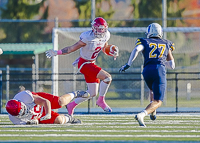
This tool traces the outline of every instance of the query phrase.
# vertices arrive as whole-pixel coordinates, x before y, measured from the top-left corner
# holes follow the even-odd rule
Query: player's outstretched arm
[[[68,54],[73,52],[81,48],[82,47],[83,47],[87,44],[85,43],[80,40],[78,42],[71,46],[66,47],[62,49],[61,48],[62,54],[63,55]]]
[[[78,42],[71,46],[69,46],[57,51],[58,50],[53,50],[51,49],[45,52],[46,53],[46,57],[48,58],[52,58],[54,56],[61,55],[65,55],[73,52],[81,48],[82,47],[83,47],[87,44],[85,43],[80,40]]]
[[[128,63],[127,63],[120,68],[119,72],[122,73],[120,72],[125,72],[131,65],[134,60],[135,60],[138,55],[138,53],[144,49],[144,46],[140,44],[141,45],[138,45],[135,47],[131,53],[130,57],[129,58]]]

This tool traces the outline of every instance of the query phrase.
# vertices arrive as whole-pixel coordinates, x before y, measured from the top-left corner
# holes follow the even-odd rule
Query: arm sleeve
[[[110,38],[110,33],[111,32],[107,31],[106,36],[106,41],[107,43]]]
[[[128,64],[130,67],[132,63],[138,55],[139,52],[143,50],[144,50],[144,46],[141,44],[139,45],[137,45],[133,50],[131,53],[131,54],[128,61]]]
[[[175,69],[175,64],[174,59],[169,61],[168,62],[167,60],[165,64],[166,68],[171,69]]]

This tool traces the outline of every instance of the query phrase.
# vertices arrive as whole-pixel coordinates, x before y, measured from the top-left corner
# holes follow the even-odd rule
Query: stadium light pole
[[[164,29],[167,27],[167,0],[162,0],[162,25]],[[163,38],[166,39],[167,37],[166,33],[167,34],[168,33],[164,32],[163,33]]]

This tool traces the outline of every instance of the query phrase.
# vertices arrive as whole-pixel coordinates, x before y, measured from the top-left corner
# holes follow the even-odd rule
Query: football
[[[107,45],[107,46],[102,49],[102,50],[106,55],[113,56],[110,52],[116,51],[116,46],[114,45]]]

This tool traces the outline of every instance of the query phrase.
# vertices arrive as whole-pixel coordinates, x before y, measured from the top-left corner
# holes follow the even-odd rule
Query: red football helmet
[[[92,25],[92,29],[94,33],[95,37],[100,38],[104,37],[106,33],[108,28],[108,24],[107,24],[106,20],[101,17],[98,17],[94,19],[91,24]]]
[[[7,112],[13,116],[21,116],[25,114],[26,109],[26,105],[22,102],[18,101],[14,99],[9,100],[6,104],[6,108]]]

